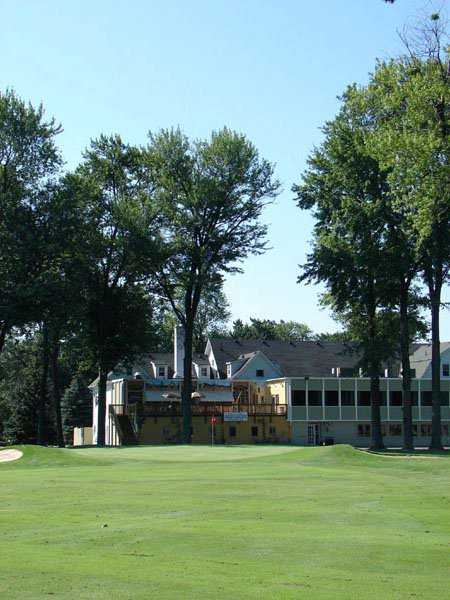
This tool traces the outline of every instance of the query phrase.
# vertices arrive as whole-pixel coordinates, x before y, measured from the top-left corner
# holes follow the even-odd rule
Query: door
[[[319,444],[319,425],[317,424],[313,424],[309,423],[308,426],[308,445],[312,445],[314,446]]]

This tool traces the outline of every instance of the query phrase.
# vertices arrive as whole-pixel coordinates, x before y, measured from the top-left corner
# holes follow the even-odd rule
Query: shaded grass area
[[[25,456],[17,462],[0,464],[0,598],[62,598],[101,599],[294,598],[447,598],[450,561],[450,460],[447,455],[438,460],[388,457],[358,451],[346,446],[299,448],[273,446],[205,447],[168,447],[68,450],[20,447]]]

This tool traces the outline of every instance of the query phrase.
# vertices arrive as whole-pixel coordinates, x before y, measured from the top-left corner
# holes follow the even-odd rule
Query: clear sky
[[[69,168],[75,166],[91,137],[118,131],[130,143],[145,143],[147,131],[178,125],[191,137],[203,137],[225,125],[247,134],[263,155],[274,163],[284,191],[265,214],[272,250],[263,256],[250,258],[243,264],[244,274],[231,276],[225,286],[234,318],[256,317],[302,321],[318,332],[337,329],[329,315],[317,307],[319,288],[297,284],[298,264],[303,262],[311,235],[312,220],[296,208],[290,186],[299,179],[309,152],[321,140],[320,126],[337,112],[339,95],[350,82],[364,83],[376,60],[396,55],[401,47],[397,32],[422,8],[432,12],[427,0],[398,0],[393,6],[378,0],[29,0],[0,0],[1,29],[0,40],[0,88],[13,87],[20,96],[35,103],[43,102],[49,115],[55,116],[65,127],[59,141]],[[450,339],[450,317],[443,310],[442,339]]]

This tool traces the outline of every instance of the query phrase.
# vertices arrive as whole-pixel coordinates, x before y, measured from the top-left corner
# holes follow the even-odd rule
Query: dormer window
[[[166,378],[166,367],[164,366],[159,366],[157,367],[158,377],[162,378]]]
[[[257,369],[256,372],[256,377],[264,377],[264,369]]]
[[[206,366],[202,366],[200,369],[200,373],[201,377],[209,377],[209,368]]]
[[[449,377],[450,375],[450,365],[445,363],[443,364],[442,365],[442,375],[445,377]]]
[[[232,369],[231,364],[227,364],[227,377],[230,378],[231,378],[232,373]]]

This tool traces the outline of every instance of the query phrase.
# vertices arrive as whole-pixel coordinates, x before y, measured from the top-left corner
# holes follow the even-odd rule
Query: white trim
[[[339,415],[339,420],[342,421],[342,410],[341,391],[341,380],[342,379],[338,378],[338,397]]]
[[[387,383],[386,387],[387,393],[386,391],[387,395],[386,402],[388,403],[386,404],[387,410],[387,421],[390,421],[390,393],[389,382],[389,378],[387,378]]]
[[[325,420],[325,378],[323,378],[322,381],[322,419]]]

